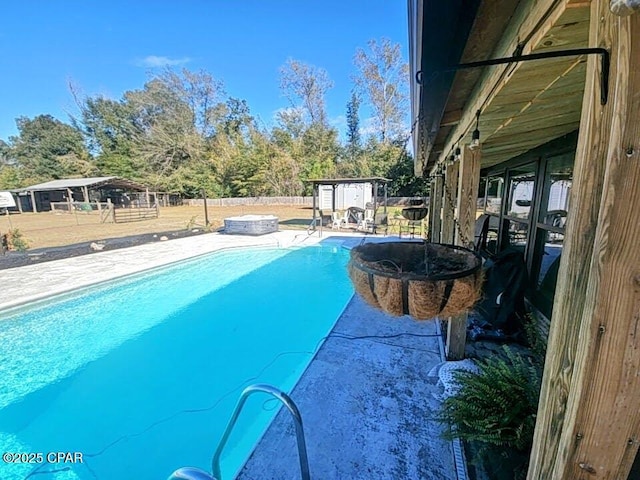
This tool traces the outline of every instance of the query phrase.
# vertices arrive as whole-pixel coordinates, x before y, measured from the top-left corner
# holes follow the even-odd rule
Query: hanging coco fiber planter
[[[418,320],[432,319],[436,317],[457,316],[470,310],[480,297],[482,284],[481,257],[474,252],[459,246],[421,242],[385,242],[364,244],[353,248],[348,266],[348,272],[357,292],[367,303],[394,316],[409,315]]]

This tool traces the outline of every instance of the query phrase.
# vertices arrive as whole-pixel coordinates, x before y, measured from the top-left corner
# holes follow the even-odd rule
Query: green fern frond
[[[478,362],[479,372],[459,371],[453,374],[460,388],[455,395],[444,400],[438,418],[445,426],[444,438],[459,438],[469,441],[477,441],[489,445],[512,448],[521,451],[529,450],[532,440],[540,385],[539,370],[533,363],[531,359],[516,353],[504,345],[504,358],[492,357]]]

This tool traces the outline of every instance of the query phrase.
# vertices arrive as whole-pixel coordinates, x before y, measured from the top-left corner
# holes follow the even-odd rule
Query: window
[[[536,280],[534,285],[535,289],[532,300],[534,304],[544,315],[550,319],[554,300],[561,257],[563,234],[553,234],[553,240],[550,236],[550,232],[543,232],[540,241],[542,247],[537,251],[541,253]]]
[[[545,315],[550,319],[565,233],[567,215],[570,210],[570,199],[577,132],[549,143],[516,158],[484,171],[485,181],[484,211],[490,218],[485,251],[495,254],[507,248],[514,248],[523,252],[526,262],[532,291],[528,298]]]
[[[531,272],[535,287],[534,304],[546,315],[550,317],[553,303],[565,232],[566,220],[569,208],[569,203],[573,172],[573,153],[549,158],[543,163],[544,171],[544,178],[541,202],[536,225],[536,241],[531,263]]]
[[[533,207],[535,191],[537,167],[536,163],[528,163],[528,164],[507,170],[508,190],[507,210],[504,216],[501,248],[514,247],[526,252],[530,228],[531,214]]]
[[[493,176],[487,178],[487,184],[485,200],[485,213],[491,214],[500,215],[501,211],[502,199],[504,188],[504,178],[501,176]]]
[[[507,216],[514,217],[525,219],[529,219],[532,208],[534,197],[534,191],[536,176],[536,166],[532,163],[519,168],[509,171],[509,198]]]
[[[487,176],[485,184],[484,207],[484,213],[489,215],[489,220],[487,232],[486,243],[484,247],[488,253],[493,254],[498,253],[498,242],[499,236],[500,216],[502,212],[502,201],[504,194],[504,177],[502,174]]]

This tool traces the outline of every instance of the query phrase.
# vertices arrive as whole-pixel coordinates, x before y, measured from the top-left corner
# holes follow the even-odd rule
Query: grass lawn
[[[0,234],[6,233],[10,228],[18,229],[27,241],[31,249],[63,246],[77,243],[149,233],[171,232],[191,228],[202,228],[205,224],[204,207],[186,206],[177,207],[161,207],[159,218],[129,223],[100,223],[99,215],[79,212],[73,214],[48,212],[5,215],[0,216]],[[311,207],[272,205],[246,205],[248,206],[208,207],[209,220],[214,230],[222,226],[226,217],[248,214],[270,214],[278,216],[282,229],[305,229],[311,221],[312,211]]]

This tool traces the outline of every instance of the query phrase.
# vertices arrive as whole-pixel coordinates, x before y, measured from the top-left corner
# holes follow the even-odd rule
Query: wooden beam
[[[441,220],[443,200],[443,175],[436,175],[432,181],[431,198],[432,196],[431,207],[429,214],[430,224],[429,233],[429,238],[431,242],[439,243],[441,238],[441,227],[442,223]]]
[[[459,163],[456,162],[446,167],[444,189],[443,210],[442,230],[441,243],[453,244],[455,240],[455,210],[457,206],[458,181],[459,169]]]
[[[599,79],[599,64],[596,58],[589,58],[571,201],[555,299],[528,479],[627,479],[640,442],[640,252],[638,248],[640,197],[640,87],[640,16],[616,17],[609,11],[609,0],[593,0],[591,10],[590,44],[604,47],[611,51],[610,100],[606,106],[600,106]]]
[[[480,173],[481,153],[481,149],[473,150],[466,144],[462,150],[459,170],[459,178],[457,200],[457,208],[459,228],[456,237],[455,244],[469,248],[473,248],[477,205],[477,200],[479,189]]]
[[[439,126],[447,126],[456,125],[460,120],[462,116],[462,110],[460,109],[449,111],[445,111],[443,115],[442,119]]]
[[[491,56],[493,58],[511,56],[519,44],[524,43],[523,55],[544,50],[544,41],[553,41],[563,44],[563,48],[567,48],[568,41],[547,38],[555,25],[554,22],[558,22],[569,7],[567,0],[544,0],[535,2],[522,2],[512,20],[506,29],[502,40]],[[478,109],[483,111],[508,83],[513,75],[522,68],[524,72],[533,68],[525,63],[537,63],[535,62],[520,62],[522,63],[487,68],[486,72],[478,83],[476,88],[468,100],[463,114],[457,125],[451,132],[442,149],[443,152],[449,152],[452,146],[462,137],[468,140],[467,136],[473,130],[475,123],[475,114]],[[481,132],[482,130],[482,116],[481,118]],[[535,82],[535,73],[532,78]]]
[[[503,57],[512,55],[519,43],[525,38],[529,39],[538,27],[538,22],[542,22],[548,15],[550,10],[557,6],[553,0],[542,0],[531,7],[530,2],[521,2],[512,20],[507,27],[500,42],[491,56],[495,58]],[[503,65],[505,66],[488,67],[477,84],[478,85],[468,100],[463,114],[456,128],[452,131],[442,149],[445,153],[450,151],[452,144],[462,135],[473,129],[475,121],[475,112],[484,104],[498,84],[513,70],[513,65]]]

